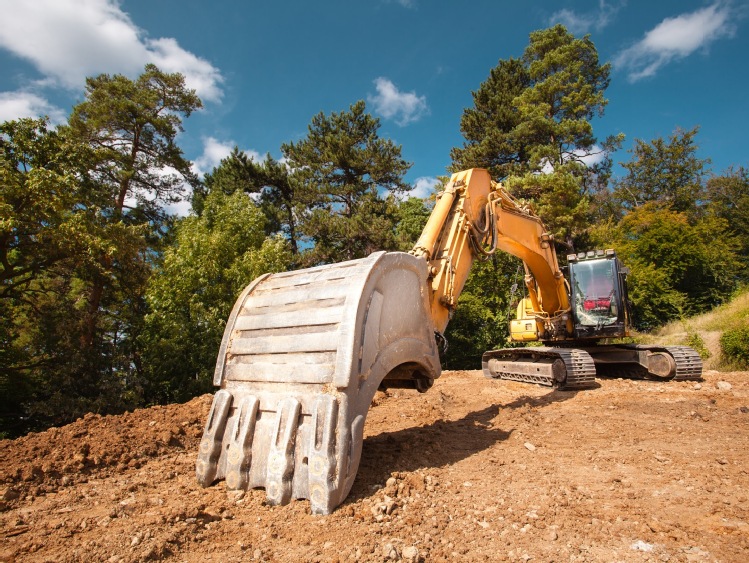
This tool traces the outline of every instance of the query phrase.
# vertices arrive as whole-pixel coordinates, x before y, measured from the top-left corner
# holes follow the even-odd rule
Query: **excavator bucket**
[[[412,387],[424,392],[441,373],[429,306],[426,261],[402,252],[377,252],[364,259],[256,278],[240,295],[229,318],[217,360],[214,383],[220,389],[216,392],[200,445],[196,468],[198,482],[206,487],[224,478],[228,489],[265,488],[269,503],[286,504],[292,499],[310,499],[312,513],[328,514],[345,499],[353,484],[361,456],[365,420],[374,394],[379,387]]]

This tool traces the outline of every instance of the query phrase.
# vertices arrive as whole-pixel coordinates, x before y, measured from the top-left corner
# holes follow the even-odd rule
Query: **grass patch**
[[[687,345],[694,349],[700,355],[703,360],[709,359],[712,355],[701,336],[697,332],[692,332],[688,334]]]

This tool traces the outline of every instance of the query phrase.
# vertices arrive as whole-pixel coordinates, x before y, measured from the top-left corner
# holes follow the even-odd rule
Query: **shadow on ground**
[[[522,396],[506,404],[489,406],[483,409],[467,413],[464,417],[454,420],[438,420],[430,424],[383,433],[365,438],[358,475],[347,501],[352,502],[371,495],[374,487],[383,485],[392,474],[398,472],[412,472],[420,469],[437,468],[456,463],[508,439],[515,430],[501,428],[502,421],[499,415],[504,410],[513,410],[527,407],[535,409],[571,399],[576,395],[577,391],[552,391],[542,396]]]

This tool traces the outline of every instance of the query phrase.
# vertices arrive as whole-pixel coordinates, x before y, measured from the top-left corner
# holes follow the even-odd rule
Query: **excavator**
[[[329,514],[346,498],[354,482],[361,457],[366,416],[377,389],[410,388],[425,393],[441,373],[439,349],[474,260],[501,250],[522,259],[528,296],[518,303],[516,318],[510,322],[510,339],[517,343],[537,342],[542,346],[519,346],[485,352],[481,361],[486,377],[544,384],[560,390],[594,386],[596,374],[678,380],[701,378],[701,356],[686,346],[666,347],[597,343],[629,334],[630,315],[625,284],[627,272],[613,250],[568,255],[567,278],[558,263],[553,238],[537,215],[514,198],[482,168],[454,173],[438,198],[419,240],[410,252],[376,252],[363,259],[261,276],[250,283],[239,296],[229,317],[219,351],[214,376],[216,391],[199,448],[196,469],[198,483],[206,487],[223,478],[229,490],[265,489],[269,504],[285,504],[294,499],[309,499],[312,513]]]

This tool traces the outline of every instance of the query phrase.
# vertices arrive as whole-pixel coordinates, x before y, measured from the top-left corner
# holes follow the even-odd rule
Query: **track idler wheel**
[[[676,363],[673,357],[668,353],[664,351],[656,351],[652,352],[649,352],[647,358],[647,366],[649,375],[661,379],[672,379],[676,373]]]

